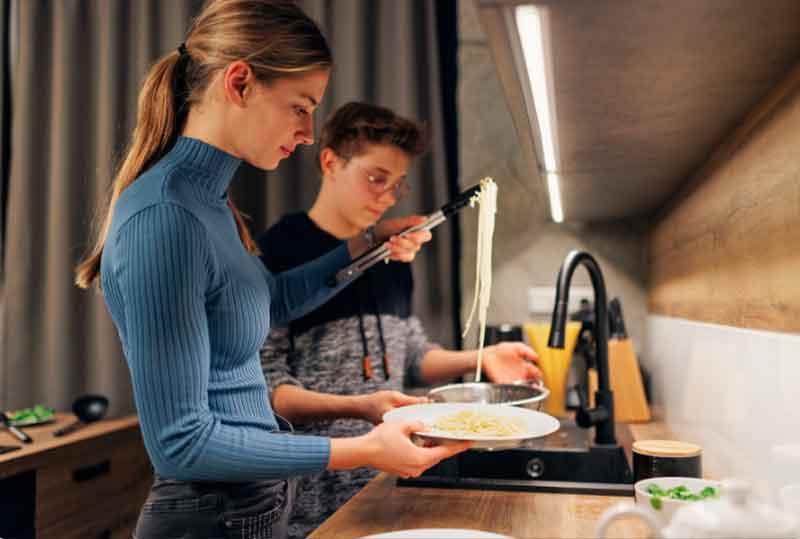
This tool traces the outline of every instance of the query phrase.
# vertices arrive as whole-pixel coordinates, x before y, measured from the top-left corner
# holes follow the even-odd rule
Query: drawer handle
[[[79,468],[73,470],[72,475],[73,481],[78,483],[92,480],[100,476],[108,474],[110,471],[110,460],[106,460],[95,464]]]

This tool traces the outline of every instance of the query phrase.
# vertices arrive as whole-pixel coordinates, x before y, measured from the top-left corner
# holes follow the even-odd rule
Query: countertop
[[[57,451],[62,454],[66,451],[79,453],[83,447],[83,442],[91,441],[102,436],[104,444],[114,444],[118,439],[139,438],[138,419],[135,415],[114,419],[107,419],[86,425],[70,434],[60,437],[53,437],[52,432],[73,422],[76,418],[72,413],[56,413],[54,422],[21,428],[33,439],[33,443],[25,444],[20,441],[5,428],[0,428],[0,445],[20,445],[20,449],[0,454],[0,478],[10,476],[25,470],[35,468],[48,462],[49,458]]]
[[[619,502],[632,501],[633,497],[498,491],[466,490],[432,488],[396,487],[396,477],[381,473],[354,497],[311,534],[310,539],[353,538],[390,531],[418,528],[452,528],[481,530],[521,538],[593,538],[599,518],[606,509]],[[655,421],[643,424],[618,425],[618,434],[622,429],[629,434],[618,437],[627,450],[634,439],[674,439],[673,435],[663,423]],[[641,522],[627,519],[615,524],[609,531],[609,537],[630,538],[642,538],[650,536],[648,530]]]

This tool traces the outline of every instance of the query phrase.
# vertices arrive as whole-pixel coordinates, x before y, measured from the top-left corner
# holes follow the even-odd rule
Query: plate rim
[[[21,427],[25,427],[41,425],[54,422],[56,418],[52,417],[52,418],[34,420],[32,421],[21,421],[9,420],[10,426]]]

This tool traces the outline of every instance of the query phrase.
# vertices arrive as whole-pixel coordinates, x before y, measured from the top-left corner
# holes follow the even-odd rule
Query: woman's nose
[[[300,144],[311,145],[314,143],[314,137],[313,120],[309,117],[303,121],[301,128],[297,133],[297,137]]]

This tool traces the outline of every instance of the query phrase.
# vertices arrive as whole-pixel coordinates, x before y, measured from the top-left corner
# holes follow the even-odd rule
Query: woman
[[[429,341],[418,318],[411,312],[412,274],[408,264],[389,263],[373,266],[354,284],[325,305],[283,327],[274,327],[262,352],[262,366],[271,390],[272,406],[282,416],[303,425],[304,432],[327,436],[357,436],[369,431],[388,409],[420,401],[400,392],[406,383],[433,384],[475,371],[477,352],[443,350]],[[258,240],[267,268],[278,275],[334,250],[341,240],[363,234],[410,189],[406,176],[410,160],[424,152],[426,143],[422,128],[384,108],[362,103],[349,103],[333,113],[322,128],[319,162],[322,178],[320,191],[310,211],[285,216]],[[341,472],[326,471],[301,479],[290,525],[292,536],[305,537],[375,475],[367,469]],[[490,380],[502,382],[539,378],[535,353],[523,343],[504,343],[484,349],[483,371]]]
[[[288,479],[325,470],[369,466],[405,476],[414,475],[466,446],[421,448],[410,443],[410,432],[425,428],[420,422],[383,425],[360,437],[342,439],[289,435],[264,398],[265,385],[257,354],[271,322],[284,322],[315,308],[339,291],[324,284],[330,275],[367,249],[365,241],[356,239],[339,244],[330,254],[277,278],[266,271],[255,255],[258,250],[227,194],[234,172],[243,160],[264,170],[272,170],[299,145],[313,142],[311,115],[323,97],[331,65],[330,51],[316,25],[293,3],[264,0],[218,0],[205,6],[179,50],[164,57],[151,69],[140,92],[138,119],[132,142],[116,178],[108,213],[95,247],[77,269],[77,284],[88,288],[99,276],[106,302],[120,336],[131,376],[144,442],[157,476],[134,534],[139,539],[174,537],[284,537],[294,487]],[[417,234],[389,241],[394,260],[409,261],[429,235]],[[412,221],[399,220],[385,228],[399,231]]]

